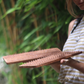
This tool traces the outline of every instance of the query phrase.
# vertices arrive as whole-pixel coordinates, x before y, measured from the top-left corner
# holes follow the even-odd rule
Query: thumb
[[[68,59],[61,59],[60,62],[61,64],[65,64],[70,60]]]

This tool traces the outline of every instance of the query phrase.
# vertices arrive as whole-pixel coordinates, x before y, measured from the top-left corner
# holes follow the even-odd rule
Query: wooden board
[[[3,58],[7,64],[10,64],[22,62],[27,62],[24,64],[19,66],[22,68],[34,68],[43,66],[51,64],[61,60],[62,59],[71,57],[76,55],[82,53],[81,51],[69,52],[62,52],[60,49],[56,48],[50,48],[52,49],[47,49],[34,51],[28,52],[17,54],[16,54],[5,56]]]
[[[47,49],[34,51],[22,53],[18,54],[8,55],[3,57],[3,58],[7,64],[10,64],[22,62],[26,62],[31,61],[31,60],[40,58],[52,55],[56,53],[62,52],[61,51],[61,50],[57,48],[50,48],[52,49]]]
[[[82,53],[80,52],[61,52],[63,53],[58,53],[50,56],[39,59],[28,62],[19,66],[19,67],[24,68],[37,68],[42,66],[49,65],[58,61],[60,61],[60,60],[65,58],[65,59],[76,55]]]

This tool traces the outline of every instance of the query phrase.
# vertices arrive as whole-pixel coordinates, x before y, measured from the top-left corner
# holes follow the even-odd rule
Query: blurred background
[[[29,68],[24,68],[22,69],[17,66],[21,64],[18,64],[6,65],[2,57],[6,55],[12,54],[25,52],[37,50],[41,49],[56,48],[56,47],[61,49],[62,51],[62,48],[67,38],[68,25],[71,20],[73,19],[71,15],[68,12],[66,6],[65,0],[0,0],[0,84],[60,84],[57,79],[58,79],[58,74],[49,66],[45,66],[38,68],[31,69]]]

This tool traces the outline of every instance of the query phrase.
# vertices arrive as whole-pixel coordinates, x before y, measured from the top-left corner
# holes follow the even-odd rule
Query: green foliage
[[[17,39],[19,39],[20,43],[21,44],[16,44],[13,50],[14,51],[18,52],[18,53],[31,51],[41,49],[45,49],[54,47],[58,47],[58,48],[62,49],[64,43],[67,37],[67,33],[68,27],[69,22],[73,19],[67,11],[65,7],[65,0],[32,0],[16,0],[15,5],[14,7],[9,9],[3,16],[2,18],[4,18],[8,15],[11,15],[11,13],[15,12],[15,18],[10,21],[10,25],[15,20],[16,25],[13,27],[19,29],[19,35],[17,35]],[[58,75],[53,69],[48,66],[43,67],[43,71],[42,68],[30,69],[22,69],[20,70],[21,76],[18,74],[18,70],[19,71],[16,66],[13,67],[16,67],[11,69],[15,71],[12,71],[14,79],[14,80],[16,83],[17,84],[43,84],[43,81],[46,81],[47,84],[60,84],[57,81]],[[13,82],[11,80],[11,74],[9,77],[9,82],[8,84],[15,84],[10,82]],[[9,1],[11,0],[7,0]],[[12,29],[13,31],[13,28]],[[17,76],[14,76],[15,75]]]
[[[2,0],[0,0],[0,2],[1,4]]]

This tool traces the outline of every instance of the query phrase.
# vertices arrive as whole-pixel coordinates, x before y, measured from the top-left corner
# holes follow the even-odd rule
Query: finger
[[[68,59],[61,59],[60,62],[61,64],[65,64],[70,60]]]

